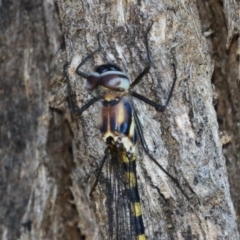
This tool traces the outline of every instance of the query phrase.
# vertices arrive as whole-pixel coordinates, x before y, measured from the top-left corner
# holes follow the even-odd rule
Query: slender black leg
[[[174,77],[172,86],[170,91],[166,102],[164,105],[160,105],[141,95],[133,91],[129,91],[129,92],[132,96],[137,98],[152,106],[158,111],[163,112],[166,108],[167,107],[172,95],[172,93],[174,89],[176,80],[177,80],[176,71],[175,65],[173,63],[172,65],[174,73]],[[148,34],[153,24],[153,22],[152,22],[145,35],[145,43],[146,47],[147,55],[148,62],[146,67],[145,68],[140,74],[133,82],[130,86],[130,89],[136,86],[144,76],[148,73],[149,73],[151,66],[151,62],[150,51],[148,41]]]
[[[68,64],[65,64],[64,67],[64,74],[66,78],[67,82],[67,84],[68,94],[70,107],[74,114],[79,115],[84,111],[87,109],[96,102],[102,98],[100,97],[94,98],[90,100],[90,101],[80,108],[73,102],[72,97],[72,91],[70,81],[68,75]],[[99,51],[101,50],[100,36],[101,32],[100,31],[97,35],[98,45],[98,49],[97,49],[87,56],[78,66],[76,70],[76,73],[84,78],[87,78],[88,76],[89,75],[85,73],[80,71],[79,68],[88,60],[95,54]]]
[[[141,125],[140,121],[135,111],[133,109],[133,111],[135,122],[137,129],[138,134],[140,138],[141,143],[145,152],[152,161],[168,176],[176,185],[180,190],[184,196],[185,196],[187,200],[189,200],[188,196],[185,193],[181,187],[177,179],[175,178],[164,169],[156,160],[150,153],[149,149],[145,140]]]
[[[89,59],[93,57],[93,55],[100,51],[102,48],[100,41],[100,36],[101,32],[100,31],[97,35],[98,44],[98,48],[90,54],[84,59],[82,61],[78,66],[76,70],[76,73],[84,78],[87,78],[88,76],[89,75],[85,73],[81,71],[80,72],[80,67],[85,64],[85,62],[89,60]]]
[[[148,59],[147,66],[145,68],[135,80],[131,83],[130,88],[130,89],[132,88],[139,83],[142,78],[148,73],[149,73],[150,67],[151,69],[151,64],[150,51],[148,41],[148,34],[153,24],[153,21],[152,23],[148,29],[145,35],[145,42],[147,54],[147,61]]]
[[[71,109],[74,114],[78,115],[82,114],[83,110],[84,111],[96,102],[102,98],[100,97],[91,99],[90,101],[80,108],[77,106],[76,105],[72,99],[72,91],[70,81],[68,75],[67,68],[68,70],[68,64],[65,64],[64,67],[64,74],[67,81],[67,88],[68,92],[69,104]]]
[[[92,196],[93,191],[94,191],[99,180],[100,175],[102,171],[102,170],[107,158],[108,158],[110,153],[109,154],[110,150],[109,146],[108,146],[105,151],[105,154],[103,159],[102,159],[100,167],[99,166],[97,176],[93,185],[90,192],[90,196]]]
[[[137,98],[142,101],[143,101],[148,104],[154,107],[156,110],[157,111],[163,112],[166,108],[167,107],[172,96],[172,95],[175,85],[177,78],[176,73],[176,69],[174,64],[172,64],[173,69],[174,73],[173,83],[171,89],[169,93],[166,101],[164,105],[160,105],[141,95],[135,92],[131,91],[129,92],[132,96]]]

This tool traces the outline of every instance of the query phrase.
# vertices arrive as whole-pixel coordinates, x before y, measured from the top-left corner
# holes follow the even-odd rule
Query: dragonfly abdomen
[[[146,239],[144,231],[144,226],[142,217],[142,213],[140,199],[137,182],[136,169],[136,155],[134,154],[129,155],[124,152],[124,151],[120,154],[122,154],[121,160],[123,161],[123,164],[125,172],[128,185],[129,195],[130,198],[132,211],[135,224],[136,239],[139,240],[144,240]]]

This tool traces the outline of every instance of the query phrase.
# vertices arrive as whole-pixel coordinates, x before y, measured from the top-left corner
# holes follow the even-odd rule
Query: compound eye
[[[107,71],[118,71],[118,69],[114,68],[116,67],[110,66]]]
[[[98,83],[100,79],[100,74],[95,72],[94,72],[88,76],[86,83],[86,89],[89,91],[91,91],[98,86]]]
[[[104,69],[104,67],[100,70],[102,70],[102,73],[110,71],[118,71],[118,69],[117,69],[113,66],[106,66]]]
[[[95,71],[99,73],[100,74],[104,74],[102,73],[113,71],[122,72],[121,69],[114,65],[110,64],[106,64],[104,65],[98,66]]]

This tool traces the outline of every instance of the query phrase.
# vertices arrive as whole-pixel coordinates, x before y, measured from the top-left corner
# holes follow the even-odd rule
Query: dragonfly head
[[[118,67],[116,65],[110,64],[104,64],[106,65],[101,65],[96,68],[94,72],[89,75],[87,79],[86,89],[91,92],[94,90],[101,89],[101,91],[100,92],[104,94],[107,93],[111,92],[113,95],[114,91],[116,95],[120,95],[115,92],[117,92],[124,93],[128,91],[130,84],[129,80],[125,73]]]

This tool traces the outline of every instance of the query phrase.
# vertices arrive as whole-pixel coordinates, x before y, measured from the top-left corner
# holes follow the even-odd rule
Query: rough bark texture
[[[239,206],[240,192],[239,184],[240,180],[240,170],[239,166],[240,152],[240,124],[240,101],[239,86],[240,72],[239,51],[240,45],[239,34],[240,20],[239,22],[240,5],[233,1],[224,1],[224,9],[220,1],[199,1],[199,8],[201,15],[203,32],[210,33],[207,38],[210,52],[213,58],[215,68],[213,78],[213,84],[214,84],[217,97],[215,104],[221,137],[223,141],[226,145],[222,148],[225,155],[231,189],[231,195],[233,200],[237,215],[240,216],[240,204]],[[240,219],[238,216],[238,227],[240,224]]]
[[[29,239],[80,239],[77,224],[77,213],[75,207],[71,204],[72,196],[69,187],[71,181],[69,173],[74,165],[71,159],[68,148],[72,146],[69,140],[69,127],[59,113],[49,113],[48,96],[49,63],[59,48],[63,38],[55,1],[1,1],[1,15],[0,19],[1,39],[0,43],[1,69],[1,148],[0,157],[1,161],[0,192],[1,199],[0,218],[0,239],[4,240]]]
[[[239,62],[236,55],[239,50],[234,34],[239,32],[239,6],[233,1],[224,1],[224,7],[217,1],[182,1],[84,1],[60,1],[56,3],[49,1],[41,1],[14,3],[2,1],[0,22],[1,36],[0,47],[1,65],[1,178],[0,239],[104,239],[105,231],[104,209],[101,205],[105,197],[97,188],[93,198],[89,198],[89,191],[95,178],[96,167],[103,157],[105,147],[97,128],[97,106],[93,106],[78,119],[68,111],[66,85],[62,71],[65,61],[70,62],[69,73],[71,82],[76,95],[76,101],[80,107],[92,97],[85,91],[85,81],[75,74],[76,67],[83,58],[97,47],[96,34],[101,31],[103,50],[83,66],[82,71],[89,72],[98,64],[109,62],[117,64],[133,79],[139,74],[146,64],[146,53],[143,38],[144,33],[153,20],[154,24],[149,34],[149,40],[153,65],[150,74],[136,87],[136,91],[160,103],[164,103],[172,82],[173,75],[170,63],[176,64],[178,80],[168,109],[163,113],[158,113],[152,108],[134,99],[134,105],[139,115],[149,147],[155,158],[177,179],[190,200],[184,197],[174,183],[164,175],[144,153],[140,145],[137,170],[144,217],[148,239],[238,239],[237,225],[230,193],[221,139],[219,135],[217,118],[213,103],[212,77],[218,93],[218,98],[216,107],[221,131],[226,130],[232,141],[223,149],[227,160],[233,199],[239,216],[239,168],[238,164],[240,135],[239,126],[239,97],[237,93],[237,78]],[[62,36],[60,24],[65,38],[66,51],[59,51],[53,60],[50,75],[48,66],[54,54],[60,47]],[[224,12],[226,16],[228,34],[224,23]],[[226,44],[230,50],[225,51]]]
[[[221,117],[222,120],[219,124],[221,130],[226,131],[231,138],[231,142],[224,152],[226,159],[227,167],[229,175],[229,179],[231,188],[231,194],[234,204],[238,218],[238,226],[240,229],[240,188],[239,184],[240,180],[240,167],[239,163],[240,157],[240,96],[239,92],[240,82],[240,62],[239,58],[240,52],[240,1],[229,1],[225,0],[224,3],[224,11],[226,18],[228,32],[227,35],[227,41],[226,45],[228,50],[228,54],[223,67],[222,75],[218,78],[219,84],[215,86],[218,88],[219,93],[222,97],[220,98],[222,103],[224,106],[217,108],[217,112]]]

